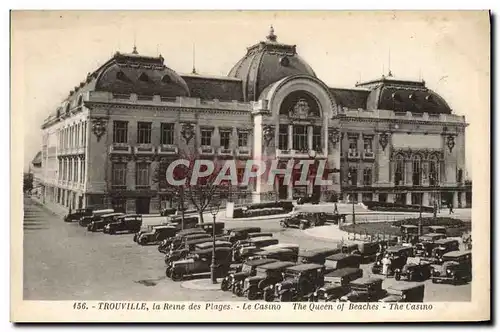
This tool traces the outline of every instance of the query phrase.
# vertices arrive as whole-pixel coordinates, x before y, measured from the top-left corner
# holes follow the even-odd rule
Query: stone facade
[[[240,169],[249,158],[281,163],[309,161],[317,167],[320,161],[324,162],[323,178],[331,181],[331,185],[321,186],[308,185],[302,186],[286,185],[279,176],[271,185],[263,176],[245,187],[239,185],[231,189],[231,200],[238,202],[294,199],[304,195],[320,195],[323,200],[331,200],[333,195],[341,199],[372,200],[430,205],[435,202],[464,207],[466,203],[465,166],[465,118],[453,114],[444,100],[426,87],[424,82],[395,80],[391,75],[374,81],[363,83],[352,89],[339,89],[326,86],[297,54],[295,45],[279,44],[273,30],[266,40],[249,48],[245,57],[236,64],[227,77],[216,77],[193,74],[180,75],[164,65],[164,58],[139,55],[136,50],[130,54],[118,53],[73,89],[57,110],[43,123],[42,176],[44,198],[67,207],[113,208],[134,213],[157,213],[161,207],[176,206],[176,197],[163,184],[159,170],[173,160],[190,156],[202,158],[235,159]]]

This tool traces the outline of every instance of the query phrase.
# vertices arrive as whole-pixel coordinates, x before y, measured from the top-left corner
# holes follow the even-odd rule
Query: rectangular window
[[[231,132],[226,130],[222,131],[220,131],[220,145],[225,149],[229,149],[230,145],[230,138]]]
[[[241,147],[247,147],[248,145],[248,133],[246,132],[239,132],[238,135],[238,146]]]
[[[373,200],[373,196],[372,193],[363,193],[362,196],[362,201],[365,202],[369,202]]]
[[[151,122],[138,122],[137,127],[137,143],[140,144],[150,144],[151,142]]]
[[[113,124],[113,142],[116,143],[127,143],[128,141],[128,122],[124,121],[114,121]]]
[[[112,185],[115,186],[120,187],[124,187],[126,186],[126,182],[127,164],[125,163],[114,163],[112,166]]]
[[[347,180],[349,185],[356,186],[357,184],[357,169],[354,167],[350,167],[347,176]]]
[[[279,143],[278,141],[279,149],[282,150],[287,150],[289,149],[288,144],[288,125],[280,125],[279,128]]]
[[[124,198],[112,198],[112,206],[115,212],[119,212],[124,213],[126,212],[126,199]]]
[[[212,135],[212,130],[210,129],[202,129],[201,132],[201,145],[204,146],[210,146],[212,145],[211,141]]]
[[[166,145],[173,145],[174,143],[174,128],[175,128],[173,123],[162,123],[161,126],[161,144]]]
[[[357,150],[357,139],[355,138],[349,138],[349,152],[352,153],[356,152]]]
[[[365,168],[363,172],[363,184],[366,186],[368,186],[372,184],[372,169],[370,168]]]
[[[372,152],[372,139],[370,138],[365,138],[364,141],[364,151],[367,152]]]
[[[86,182],[84,181],[85,177],[85,160],[82,160],[80,176],[80,183],[84,184],[82,183]]]
[[[141,187],[149,187],[150,183],[149,172],[150,168],[150,164],[148,163],[138,163],[136,166],[136,186]]]
[[[294,150],[303,151],[307,150],[308,145],[307,142],[307,127],[302,125],[294,125],[293,128],[293,148]]]
[[[322,146],[321,127],[313,127],[313,143],[312,141],[313,146],[312,146],[314,150],[318,151],[318,152],[322,150]]]

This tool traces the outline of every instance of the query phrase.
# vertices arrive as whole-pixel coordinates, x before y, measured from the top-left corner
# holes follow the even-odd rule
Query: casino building
[[[296,46],[280,43],[272,28],[265,40],[250,46],[245,54],[224,77],[201,75],[196,73],[180,74],[167,66],[162,55],[156,57],[139,54],[136,48],[129,54],[117,53],[75,87],[57,109],[43,122],[42,165],[42,182],[44,199],[68,207],[113,207],[118,210],[141,213],[157,213],[160,207],[175,205],[175,196],[166,186],[159,169],[173,160],[188,155],[204,158],[236,159],[240,175],[246,160],[263,158],[283,162],[308,159],[327,161],[324,176],[332,181],[329,186],[294,186],[279,180],[271,186],[261,178],[245,187],[239,185],[232,189],[230,199],[238,203],[297,198],[304,195],[319,194],[325,201],[336,195],[341,201],[348,198],[357,201],[370,200],[431,205],[435,201],[451,203],[456,207],[466,206],[465,193],[471,190],[465,184],[465,118],[454,114],[444,99],[426,86],[424,81],[399,80],[389,74],[349,89],[330,87],[318,79],[313,69],[298,55]]]

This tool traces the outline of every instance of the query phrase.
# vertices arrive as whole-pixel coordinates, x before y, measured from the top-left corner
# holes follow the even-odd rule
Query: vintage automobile
[[[434,242],[434,248],[432,249],[430,257],[426,258],[428,260],[433,264],[441,264],[443,261],[442,256],[448,252],[457,251],[460,249],[460,244],[458,240],[446,238],[447,239],[438,240]]]
[[[87,217],[92,216],[93,212],[92,209],[88,208],[86,209],[78,209],[73,212],[68,214],[64,216],[63,220],[66,222],[73,222],[78,221],[83,217]]]
[[[213,239],[212,237],[211,241],[207,241],[203,243],[196,244],[195,246],[195,250],[202,250],[209,249],[213,248],[214,244]],[[215,245],[218,249],[219,247],[232,248],[232,243],[227,241],[221,241],[216,239],[215,244]]]
[[[172,249],[165,253],[165,258],[164,260],[167,266],[172,262],[187,257],[188,255],[196,250],[196,245],[203,244],[208,242],[212,242],[212,238],[208,237],[209,238],[203,238],[193,239],[188,241],[184,241],[182,246],[174,250]]]
[[[160,243],[158,247],[158,251],[165,254],[171,250],[171,243],[176,240],[180,241],[184,236],[192,234],[202,234],[207,236],[205,237],[210,237],[210,235],[206,234],[205,231],[201,229],[192,228],[190,229],[186,229],[178,231],[176,235],[172,237],[165,239]]]
[[[431,276],[431,265],[429,261],[425,261],[418,257],[409,257],[405,265],[401,269],[397,268],[394,271],[394,276],[396,280],[405,279],[409,281],[415,281],[413,280],[423,281],[429,279]]]
[[[322,213],[306,212],[294,212],[291,216],[287,217],[280,222],[280,225],[284,228],[293,227],[297,227],[302,230],[307,228],[324,225],[325,221],[324,215]]]
[[[319,204],[320,200],[320,196],[318,195],[309,195],[311,196],[307,196],[301,197],[297,199],[297,204],[299,205],[308,204],[315,204],[313,205]]]
[[[213,234],[214,223],[212,222],[205,222],[203,223],[198,223],[196,226],[196,228],[204,229],[206,233]],[[215,225],[215,235],[223,235],[224,233],[225,222],[216,222]]]
[[[357,254],[361,255],[362,261],[363,262],[367,262],[374,261],[376,257],[377,251],[378,253],[382,247],[383,249],[383,245],[380,241],[376,241],[374,242],[365,242],[357,244],[357,250],[352,251],[353,254]]]
[[[170,238],[167,239],[167,243],[169,240],[170,244],[170,248],[173,250],[184,247],[184,243],[193,240],[205,238],[203,239],[212,239],[212,235],[205,233],[195,233],[193,234],[189,234],[182,236],[177,236]]]
[[[336,284],[327,284],[324,286],[319,288],[313,293],[312,302],[328,302],[337,301],[343,296],[349,293],[350,289],[348,285],[343,285],[334,283]]]
[[[424,284],[418,284],[400,283],[393,285],[389,286],[386,290],[387,292],[387,296],[379,300],[379,302],[423,302],[425,286]]]
[[[432,272],[432,282],[435,283],[439,282],[448,281],[455,285],[461,282],[468,282],[472,280],[472,255],[471,251],[454,251],[446,253],[442,256],[443,264],[437,268],[434,268]]]
[[[316,289],[324,285],[324,266],[317,264],[301,264],[287,268],[284,272],[283,281],[278,283],[274,287],[274,296],[272,300],[276,299],[281,302],[289,302],[308,301],[312,299]],[[269,296],[269,297],[271,301],[271,296]]]
[[[273,237],[273,233],[271,232],[257,232],[253,233],[248,233],[246,239],[248,239],[260,237]]]
[[[104,209],[102,210],[96,210],[89,216],[82,216],[79,221],[79,225],[83,227],[87,227],[92,221],[96,221],[100,219],[102,217],[101,216],[116,212],[112,209]]]
[[[183,229],[191,229],[196,227],[196,226],[199,222],[199,217],[197,216],[186,216],[184,217],[184,221],[182,221],[182,216],[173,215],[171,216],[167,216],[165,224],[174,225],[180,230]]]
[[[285,269],[296,264],[292,262],[276,261],[263,265],[257,266],[254,276],[247,277],[244,281],[243,286],[243,296],[246,296],[250,300],[254,300],[262,297],[267,302],[272,295],[272,287],[277,283],[283,281],[283,273]]]
[[[138,238],[144,233],[147,233],[152,231],[154,227],[162,226],[166,226],[168,225],[164,223],[161,223],[157,224],[153,224],[145,225],[143,224],[138,232],[134,234],[133,239],[134,242],[138,242]]]
[[[446,234],[440,233],[427,233],[425,234],[420,236],[419,239],[420,242],[434,242],[438,240],[444,239],[447,237]]]
[[[324,264],[325,269],[325,273],[328,273],[338,269],[341,269],[347,267],[359,268],[361,263],[362,259],[361,255],[353,254],[338,253],[327,257]]]
[[[445,226],[438,226],[432,225],[434,226],[427,226],[429,234],[430,233],[437,233],[447,235],[447,230]]]
[[[131,214],[129,215],[125,215],[117,217],[115,221],[108,224],[104,227],[103,232],[110,234],[114,234],[118,232],[123,232],[125,231],[135,233],[140,231],[142,224],[142,215]]]
[[[340,249],[340,253],[353,254],[355,254],[359,253],[359,247],[357,243],[342,243],[344,244],[339,244],[338,247]]]
[[[297,260],[297,263],[302,264],[306,264],[311,263],[323,265],[325,263],[326,257],[339,253],[342,251],[338,248],[320,248],[316,249],[301,251]]]
[[[137,240],[138,244],[143,245],[152,245],[157,244],[167,238],[175,236],[178,231],[176,227],[172,226],[165,225],[163,226],[156,226],[152,228],[151,232],[147,232],[143,233],[139,236]]]
[[[403,242],[410,243],[414,244],[414,243],[418,242],[419,227],[415,225],[401,225],[400,229]]]
[[[243,263],[239,269],[237,269],[235,273],[232,273],[225,277],[221,283],[221,290],[225,291],[232,290],[233,293],[238,296],[242,296],[244,288],[243,287],[244,280],[248,277],[255,275],[257,266],[265,265],[277,261],[274,259],[258,259],[256,260],[248,260]]]
[[[339,299],[342,302],[376,302],[382,298],[386,297],[388,291],[382,289],[382,285],[383,279],[374,277],[367,277],[354,280],[349,285],[350,291]]]
[[[87,224],[87,230],[93,232],[95,232],[102,231],[106,225],[112,222],[116,221],[117,218],[126,214],[122,213],[109,213],[111,214],[107,214],[103,215],[97,220],[92,221],[88,226]]]
[[[160,215],[162,216],[166,216],[175,215],[175,214],[177,211],[177,209],[175,208],[162,208],[160,211]]]
[[[413,247],[399,246],[388,247],[385,251],[385,255],[389,255],[390,260],[391,258],[391,263],[389,267],[389,275],[393,275],[396,269],[402,269],[406,263],[408,257],[413,257]],[[373,274],[381,274],[383,269],[382,266],[382,259],[383,259],[382,255],[377,255],[377,258],[371,269]]]
[[[273,246],[268,246],[274,248],[270,249],[265,247],[257,251],[252,253],[251,255],[247,257],[247,260],[259,259],[268,258],[276,259],[280,261],[292,262],[296,262],[298,257],[297,252],[291,249],[275,247]]]
[[[239,227],[238,228],[226,229],[225,234],[227,237],[228,235],[228,241],[234,243],[237,241],[247,239],[249,233],[260,233],[262,228],[258,227]]]
[[[212,257],[212,249],[205,250],[196,252],[188,258],[170,263],[172,264],[166,269],[170,268],[170,272],[165,273],[170,276],[173,281],[181,281],[187,276],[198,274],[206,273],[210,272],[210,268]],[[216,272],[216,277],[220,278],[226,276],[229,270],[231,263],[231,248],[215,248]]]
[[[352,281],[363,277],[363,271],[361,268],[353,267],[344,267],[325,274],[324,279],[325,285],[341,285],[346,286]]]
[[[447,238],[445,234],[439,233],[429,233],[423,235],[419,237],[419,242],[415,244],[414,249],[414,255],[418,257],[430,257],[432,254],[432,250],[437,246],[436,241]]]
[[[277,244],[279,243],[279,240],[271,237],[256,237],[258,238],[253,238],[246,240],[238,241],[233,247],[233,259],[235,262],[243,260],[254,253],[265,247]]]

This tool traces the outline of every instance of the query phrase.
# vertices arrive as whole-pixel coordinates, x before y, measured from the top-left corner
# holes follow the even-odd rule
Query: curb
[[[220,217],[219,219],[226,222],[228,221],[243,222],[247,222],[265,220],[271,221],[280,219],[285,218],[291,215],[292,214],[288,213],[286,214],[272,215],[268,216],[264,216],[245,218],[236,218]]]
[[[220,282],[219,280],[217,284],[212,284],[211,280],[209,279],[193,279],[195,280],[190,280],[182,282],[181,285],[182,288],[205,291],[220,291],[221,289]]]
[[[339,229],[338,232],[340,233],[344,233],[346,234],[340,237],[332,237],[317,235],[316,234],[311,232],[314,228],[310,228],[303,231],[308,236],[315,238],[324,239],[332,241],[338,241],[347,240],[348,236],[348,233]],[[329,226],[321,226],[317,227],[319,230],[319,227],[339,227],[337,226],[331,225]]]

